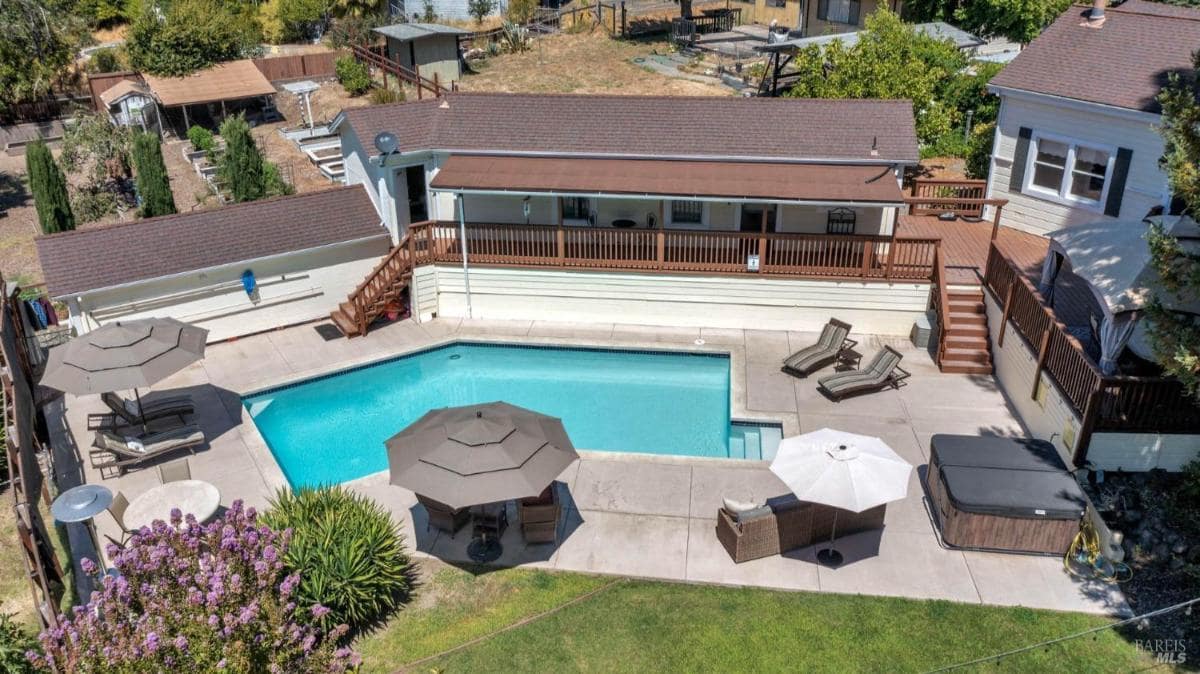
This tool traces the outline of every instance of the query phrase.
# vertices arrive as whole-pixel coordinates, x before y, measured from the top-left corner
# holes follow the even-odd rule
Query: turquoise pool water
[[[710,457],[758,459],[770,457],[763,441],[777,443],[777,427],[730,422],[730,364],[726,355],[458,343],[258,393],[242,400],[292,486],[345,482],[388,468],[383,442],[430,409],[502,400],[561,418],[577,449]]]

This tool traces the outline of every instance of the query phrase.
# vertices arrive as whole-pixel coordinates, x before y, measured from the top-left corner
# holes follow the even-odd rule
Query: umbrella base
[[[499,541],[493,538],[482,539],[478,538],[471,541],[467,549],[468,556],[474,561],[480,563],[489,563],[494,561],[500,557],[503,551],[503,547]]]
[[[841,565],[844,560],[843,555],[838,551],[831,548],[827,548],[818,551],[816,556],[818,563],[824,566],[835,568]]]

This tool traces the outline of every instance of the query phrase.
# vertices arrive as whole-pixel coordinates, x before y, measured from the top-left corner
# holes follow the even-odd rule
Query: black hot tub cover
[[[965,512],[1037,519],[1079,519],[1086,509],[1086,497],[1052,445],[1040,440],[950,435],[934,435],[931,442],[932,460],[937,462],[946,493],[956,508]]]

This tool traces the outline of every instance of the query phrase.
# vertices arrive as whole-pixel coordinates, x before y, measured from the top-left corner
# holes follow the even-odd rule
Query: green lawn
[[[1077,614],[876,597],[786,592],[627,580],[520,569],[501,570],[477,576],[456,568],[442,568],[418,592],[418,599],[383,629],[357,641],[368,672],[387,672],[474,639],[603,587],[598,593],[558,612],[494,636],[416,668],[421,671],[465,672],[496,671],[859,671],[916,672],[960,662],[1104,624],[1106,618]],[[1150,665],[1119,635],[1108,632],[1008,659],[998,671],[1125,671]]]

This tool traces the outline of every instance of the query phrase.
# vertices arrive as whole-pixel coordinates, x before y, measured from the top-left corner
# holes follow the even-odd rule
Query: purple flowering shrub
[[[36,665],[56,665],[60,672],[162,672],[184,667],[193,671],[268,672],[344,672],[358,667],[360,657],[335,643],[348,629],[343,625],[325,633],[317,625],[328,610],[321,606],[298,604],[294,594],[300,582],[299,574],[289,574],[282,563],[290,541],[290,532],[279,533],[257,523],[256,512],[236,500],[223,518],[202,526],[190,514],[185,521],[175,509],[169,524],[161,521],[134,534],[124,550],[109,545],[108,552],[119,575],[106,577],[89,602],[63,618],[60,627],[42,633],[40,640],[46,655],[28,654]],[[95,563],[84,559],[85,572],[96,573]]]

